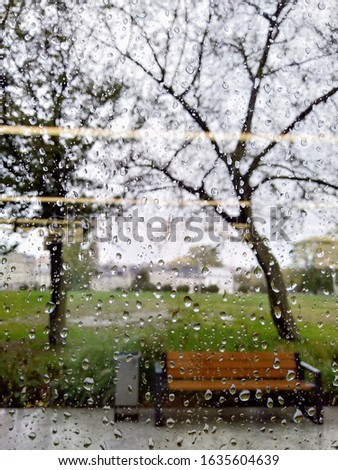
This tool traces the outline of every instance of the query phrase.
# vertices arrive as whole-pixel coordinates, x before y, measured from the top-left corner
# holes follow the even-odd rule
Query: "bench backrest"
[[[165,360],[166,372],[169,380],[197,380],[220,379],[262,379],[266,378],[273,379],[281,379],[292,380],[296,378],[297,372],[297,354],[286,352],[226,352],[222,353],[216,352],[167,352]]]

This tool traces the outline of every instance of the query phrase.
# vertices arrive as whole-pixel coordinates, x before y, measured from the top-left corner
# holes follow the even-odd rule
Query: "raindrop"
[[[155,445],[154,441],[152,437],[151,436],[148,440],[148,445],[149,449],[152,449],[156,446]]]
[[[243,402],[245,402],[249,400],[250,396],[250,391],[248,390],[242,390],[239,394],[239,399]]]
[[[72,416],[70,412],[69,411],[65,411],[64,413],[64,417],[67,419],[68,419]]]
[[[196,331],[199,331],[201,327],[201,324],[199,322],[195,322],[193,325],[193,329]]]
[[[210,272],[210,268],[209,270],[208,266],[205,265],[203,266],[201,271],[203,276],[207,276]]]
[[[176,311],[172,312],[171,317],[171,319],[173,323],[177,322],[179,314],[179,311],[178,310],[174,310]]]
[[[36,437],[36,433],[32,431],[28,434],[29,439],[34,440]]]
[[[279,307],[275,307],[274,312],[275,317],[278,319],[280,319],[282,315],[281,309]]]
[[[211,191],[211,195],[214,197],[218,196],[218,189],[216,188],[212,188]]]
[[[117,439],[121,439],[123,437],[122,433],[120,429],[116,428],[113,433],[115,438]]]
[[[137,309],[139,309],[139,311],[142,307],[142,302],[138,300],[137,299],[136,304]]]
[[[236,393],[236,386],[233,384],[231,384],[229,388],[229,392],[232,396],[233,395]]]
[[[50,377],[47,373],[43,375],[43,380],[45,384],[49,384],[50,382]]]
[[[321,249],[317,249],[316,252],[316,256],[319,258],[323,258],[324,256],[324,251]]]
[[[62,266],[65,271],[69,271],[71,268],[70,264],[68,263],[63,263],[63,264]]]
[[[269,84],[265,84],[264,87],[264,89],[266,93],[270,93],[271,89],[271,86]]]
[[[184,303],[185,307],[191,307],[193,302],[191,298],[192,297],[186,296],[184,298]]]
[[[168,428],[173,428],[175,424],[175,420],[173,418],[169,418],[166,420],[166,424]]]
[[[231,438],[230,441],[230,442],[232,446],[236,446],[237,444],[237,442],[235,438]]]
[[[225,311],[221,311],[219,315],[220,315],[221,320],[223,320],[223,321],[228,319],[227,315]]]
[[[257,266],[254,270],[254,274],[256,278],[261,278],[263,273],[262,274],[262,270],[258,267]]]
[[[122,317],[124,320],[128,320],[130,315],[128,311],[124,311]]]
[[[90,447],[92,444],[92,440],[88,437],[87,437],[84,442],[83,446],[86,448]]]
[[[88,370],[90,362],[87,358],[84,358],[82,362],[82,369],[84,370]]]
[[[211,399],[213,395],[211,390],[208,389],[205,393],[204,396],[205,400],[207,400],[207,401]]]
[[[295,371],[291,370],[288,370],[286,377],[287,382],[288,381],[291,381],[295,379],[296,378],[296,374]]]
[[[89,377],[86,377],[83,382],[83,388],[87,391],[91,392],[93,390],[94,386],[94,382],[93,378]]]
[[[268,397],[267,402],[267,406],[268,408],[272,408],[273,406],[273,401],[271,397]]]
[[[300,423],[303,419],[303,415],[300,410],[296,410],[296,411],[293,416],[293,421],[296,423]]]
[[[50,314],[52,314],[54,312],[56,305],[52,302],[47,302],[46,305],[45,309],[45,313]]]
[[[255,397],[258,401],[259,400],[262,398],[263,394],[262,390],[261,389],[257,389],[255,393]]]
[[[183,443],[183,439],[185,439],[181,436],[178,436],[177,438],[176,445],[179,447],[181,447]]]
[[[30,340],[31,338],[31,340],[35,339],[36,335],[36,333],[35,329],[31,329],[28,334]]]
[[[68,335],[68,328],[63,328],[60,333],[60,337],[63,339],[66,339]]]
[[[273,364],[273,368],[276,369],[280,369],[280,360],[277,358],[275,358]]]

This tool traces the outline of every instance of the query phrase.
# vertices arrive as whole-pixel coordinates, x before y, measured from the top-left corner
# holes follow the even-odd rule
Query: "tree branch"
[[[287,180],[299,182],[303,182],[316,184],[321,186],[325,186],[338,191],[338,185],[333,184],[326,181],[318,178],[306,177],[301,177],[293,175],[275,175],[271,176],[268,176],[265,178],[257,185],[253,188],[254,191],[259,188],[262,184],[264,184],[273,180]]]
[[[281,133],[280,131],[280,136],[286,135],[293,130],[297,123],[303,121],[312,111],[319,103],[324,103],[332,96],[338,91],[338,87],[335,87],[328,92],[312,101],[308,107],[299,114],[296,117]],[[277,144],[279,140],[274,140],[259,154],[255,157],[248,170],[244,177],[246,182],[249,183],[249,179],[253,173],[259,166],[262,160],[268,152],[272,150]]]

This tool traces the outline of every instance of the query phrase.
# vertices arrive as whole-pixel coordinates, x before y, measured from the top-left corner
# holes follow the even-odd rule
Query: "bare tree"
[[[186,1],[147,3],[103,7],[103,15],[108,35],[102,34],[98,40],[113,49],[115,56],[120,59],[120,72],[131,86],[135,99],[134,113],[137,124],[145,130],[156,128],[158,132],[156,150],[147,142],[140,142],[139,147],[124,164],[129,173],[130,188],[154,185],[156,180],[184,190],[192,198],[209,201],[224,220],[235,227],[246,226],[242,238],[252,250],[266,277],[272,317],[280,336],[292,340],[300,337],[288,303],[287,292],[279,264],[266,236],[261,233],[254,219],[263,197],[281,197],[286,192],[300,199],[321,193],[336,194],[337,186],[332,176],[334,151],[321,135],[332,135],[335,125],[333,117],[337,104],[335,96],[338,88],[334,80],[333,44],[337,42],[337,32],[331,19],[336,8],[334,2],[325,2],[326,8],[316,2],[306,5],[296,0]],[[238,202],[236,213],[218,204],[218,200],[225,200],[234,196]],[[175,137],[167,143],[166,138],[174,133]],[[167,132],[167,137],[161,138],[161,132]],[[262,139],[254,138],[253,134],[260,134]],[[317,138],[310,137],[315,132]]]
[[[121,90],[121,85],[113,82],[109,68],[99,76],[96,70],[95,52],[81,32],[81,17],[78,5],[71,9],[62,1],[54,3],[25,0],[19,2],[7,0],[3,6],[4,56],[3,95],[2,108],[3,124],[10,126],[49,126],[54,128],[87,126],[92,127],[107,126],[115,114],[114,106]],[[79,217],[93,209],[85,204],[72,206],[63,204],[64,198],[92,194],[102,189],[103,184],[98,171],[99,157],[93,158],[93,151],[96,141],[90,138],[78,139],[57,134],[53,135],[19,135],[6,135],[1,153],[4,171],[5,194],[15,196],[36,196],[43,199],[41,203],[20,202],[8,203],[5,208],[7,217],[11,219],[34,217],[50,221],[51,230],[45,245],[50,253],[51,275],[51,301],[53,306],[50,316],[50,330],[49,339],[51,344],[60,344],[65,336],[66,316],[66,293],[67,289],[63,256],[63,225],[58,223],[66,220],[69,215]]]

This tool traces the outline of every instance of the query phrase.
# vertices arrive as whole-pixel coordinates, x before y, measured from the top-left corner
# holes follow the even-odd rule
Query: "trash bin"
[[[127,418],[132,419],[138,419],[139,393],[139,368],[140,354],[136,352],[128,353],[117,353],[116,376],[115,403],[115,420],[122,420]]]

